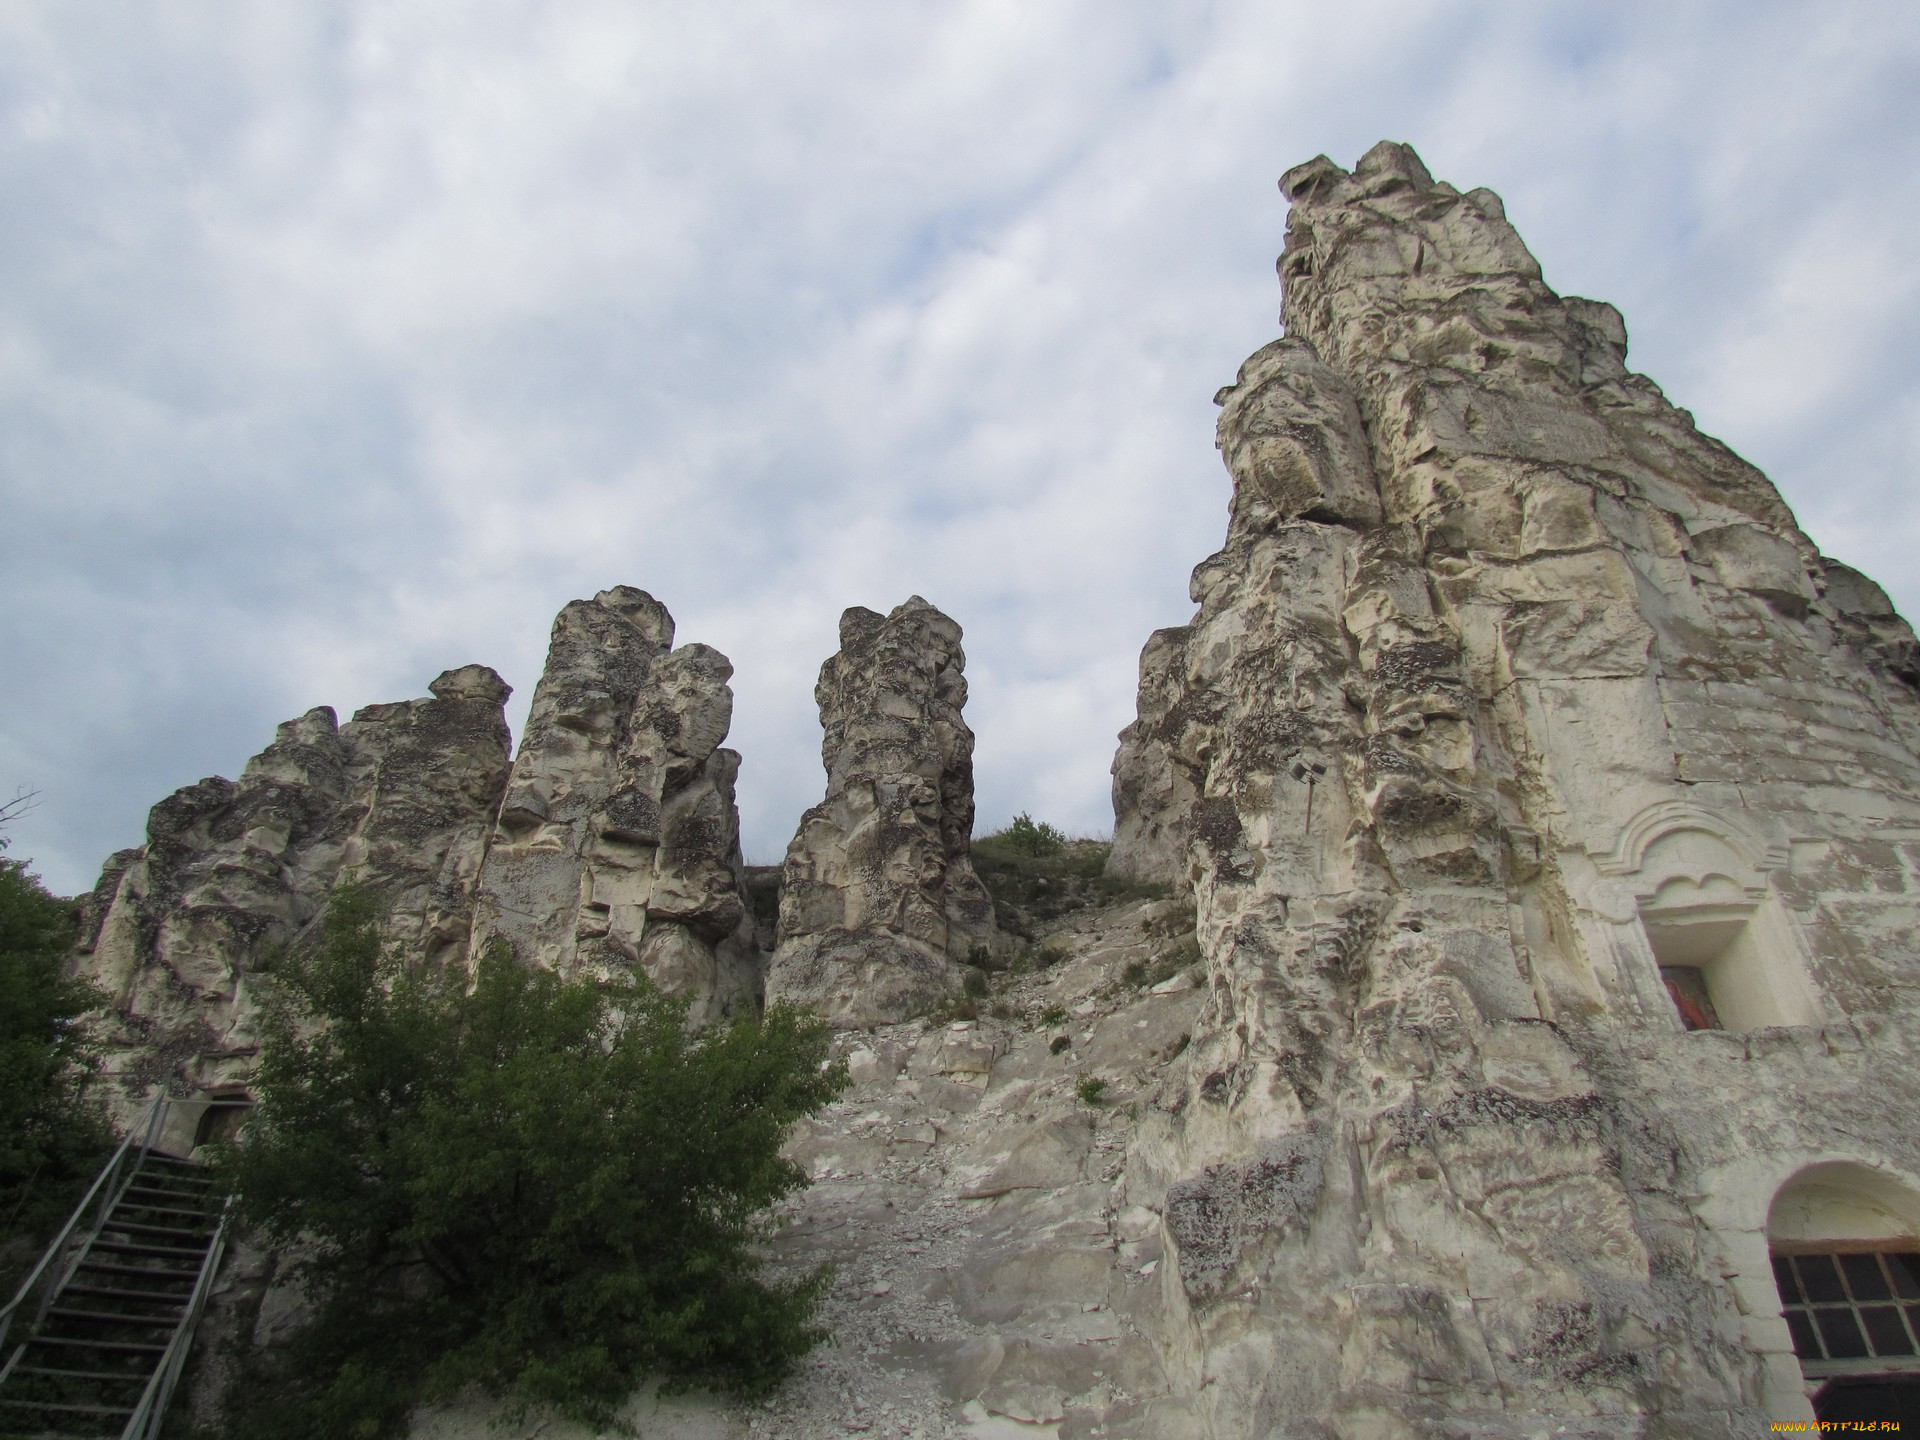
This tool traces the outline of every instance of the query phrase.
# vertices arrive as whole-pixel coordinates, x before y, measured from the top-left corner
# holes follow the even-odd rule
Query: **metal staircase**
[[[134,1127],[0,1318],[0,1437],[116,1437],[144,1440],[157,1436],[225,1246],[226,1212],[206,1168],[161,1153],[155,1148],[171,1102],[161,1096]]]

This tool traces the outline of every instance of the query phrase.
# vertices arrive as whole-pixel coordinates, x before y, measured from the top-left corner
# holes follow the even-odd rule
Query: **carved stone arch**
[[[1779,1184],[1768,1207],[1767,1228],[1770,1241],[1803,1241],[1850,1238],[1859,1240],[1902,1239],[1920,1241],[1920,1179],[1896,1168],[1848,1156],[1824,1158],[1803,1163]],[[1843,1207],[1836,1202],[1842,1197],[1852,1203]]]
[[[1780,1310],[1817,1417],[1824,1421],[1920,1417],[1920,1187],[1910,1175],[1854,1159],[1827,1159],[1801,1167],[1776,1190],[1768,1210],[1765,1238]]]
[[[1647,807],[1624,824],[1611,850],[1593,856],[1596,867],[1604,876],[1623,877],[1640,872],[1651,849],[1658,842],[1678,832],[1699,831],[1731,847],[1750,871],[1761,877],[1786,865],[1790,847],[1784,842],[1764,839],[1744,824],[1688,801],[1663,801]]]
[[[1748,825],[1688,801],[1670,800],[1646,808],[1625,824],[1610,850],[1594,857],[1602,878],[1590,890],[1591,904],[1605,919],[1636,934],[1625,942],[1641,994],[1667,994],[1677,1023],[1687,1030],[1722,1029],[1744,1032],[1767,1027],[1817,1025],[1825,1017],[1801,936],[1774,894],[1770,875],[1785,866],[1790,851],[1784,842],[1769,841]]]
[[[1741,1154],[1700,1173],[1697,1211],[1719,1253],[1717,1268],[1734,1292],[1741,1319],[1742,1342],[1759,1363],[1760,1406],[1776,1421],[1812,1421],[1811,1395],[1827,1380],[1805,1376],[1787,1320],[1773,1263],[1776,1242],[1789,1249],[1802,1242],[1824,1238],[1811,1232],[1837,1227],[1817,1223],[1820,1213],[1832,1218],[1844,1206],[1818,1205],[1812,1225],[1804,1216],[1788,1214],[1797,1198],[1813,1187],[1836,1189],[1865,1198],[1868,1210],[1890,1215],[1893,1223],[1877,1227],[1852,1225],[1862,1242],[1896,1237],[1908,1222],[1920,1222],[1920,1177],[1877,1157],[1834,1151]]]

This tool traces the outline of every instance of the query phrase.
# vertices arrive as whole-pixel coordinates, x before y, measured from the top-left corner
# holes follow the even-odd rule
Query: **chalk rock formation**
[[[184,1092],[242,1087],[255,1055],[253,978],[278,948],[300,942],[338,883],[364,882],[385,897],[391,934],[435,964],[462,963],[498,938],[527,962],[574,974],[644,973],[670,992],[692,996],[696,1024],[758,1001],[759,955],[744,895],[733,790],[739,755],[720,746],[731,720],[730,664],[706,645],[672,647],[672,617],[644,591],[620,586],[563,610],[516,761],[501,709],[511,690],[493,670],[471,664],[435,679],[430,699],[367,706],[342,727],[326,706],[288,722],[236,782],[213,776],[154,806],[147,845],[112,856],[93,892],[78,901],[81,930],[74,969],[110,998],[102,1049],[123,1110],[160,1084]]]
[[[217,1089],[245,1076],[254,1052],[252,979],[276,949],[293,941],[343,879],[366,882],[384,895],[395,934],[437,959],[466,954],[471,901],[492,820],[507,778],[509,737],[501,709],[511,690],[492,669],[471,665],[444,673],[429,686],[432,698],[367,706],[342,727],[331,708],[319,707],[280,726],[274,743],[248,763],[238,782],[214,776],[182,789],[151,810],[146,845],[114,855],[93,892],[82,900],[77,972],[110,997],[104,1056],[122,1105],[155,1085]]]
[[[997,944],[991,901],[972,869],[968,850],[973,819],[972,735],[961,714],[967,696],[960,626],[916,595],[886,616],[855,606],[840,618],[840,650],[824,663],[816,689],[828,782],[824,801],[804,813],[783,868],[778,947],[769,967],[768,995],[816,1008],[840,1026],[858,1027],[901,1020],[926,1011],[957,985],[953,963]]]
[[[1286,331],[1220,392],[1219,444],[1235,482],[1226,547],[1193,572],[1194,620],[1153,636],[1142,655],[1139,712],[1115,759],[1116,873],[1191,890],[1210,987],[1178,1080],[1145,1118],[1129,1155],[1125,1200],[1160,1212],[1185,1316],[1162,1344],[1171,1371],[1193,1377],[1193,1434],[1349,1436],[1581,1434],[1734,1436],[1809,1414],[1767,1259],[1769,1201],[1798,1168],[1840,1152],[1866,1171],[1919,1175],[1920,959],[1910,921],[1920,867],[1920,715],[1913,634],[1871,582],[1819,555],[1767,480],[1625,367],[1626,327],[1611,306],[1554,294],[1491,192],[1436,184],[1407,147],[1382,143],[1350,173],[1320,157],[1282,180],[1293,207],[1281,267]]]
[[[734,786],[741,757],[722,745],[732,721],[731,663],[705,644],[672,647],[674,624],[664,606],[643,591],[622,585],[566,606],[555,621],[546,668],[539,682],[478,889],[473,944],[478,948],[502,939],[524,960],[570,976],[644,973],[669,992],[693,996],[696,1023],[756,1002],[759,960],[744,890]]]

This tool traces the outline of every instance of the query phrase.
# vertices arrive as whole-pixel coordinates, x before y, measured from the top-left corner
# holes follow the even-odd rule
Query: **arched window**
[[[1782,1308],[1802,1370],[1815,1394],[1815,1415],[1824,1420],[1910,1420],[1920,1428],[1920,1196],[1868,1166],[1838,1163],[1813,1166],[1793,1178],[1775,1197],[1768,1219],[1768,1243]]]
[[[1624,828],[1613,850],[1594,859],[1605,880],[1593,893],[1607,919],[1626,925],[1637,919],[1644,950],[1634,941],[1629,948],[1650,959],[1678,1020],[1687,1030],[1720,1029],[1742,1032],[1773,1026],[1818,1025],[1823,1017],[1793,925],[1772,892],[1769,874],[1783,862],[1784,846],[1767,847],[1743,829],[1695,805],[1667,801],[1643,812]]]

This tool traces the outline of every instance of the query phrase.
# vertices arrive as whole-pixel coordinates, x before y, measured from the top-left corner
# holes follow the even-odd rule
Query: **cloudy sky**
[[[1023,810],[1086,833],[1109,828],[1108,767],[1147,632],[1187,618],[1186,573],[1222,539],[1227,482],[1211,444],[1212,394],[1276,328],[1281,170],[1322,151],[1348,166],[1378,138],[1412,142],[1440,178],[1498,190],[1556,289],[1615,301],[1629,320],[1633,363],[1774,479],[1822,548],[1880,578],[1911,616],[1920,601],[1920,8],[1886,3],[1177,0],[853,0],[673,5],[624,0],[347,0],[0,1],[0,794],[39,792],[12,839],[57,891],[85,889],[106,853],[141,840],[146,808],[181,783],[237,771],[289,715],[419,695],[440,669],[478,659],[509,678],[517,730],[559,605],[617,582],[644,586],[733,663],[748,858],[772,861],[822,784],[811,686],[843,608],[927,596],[966,627],[983,829]]]

